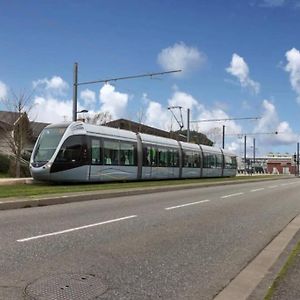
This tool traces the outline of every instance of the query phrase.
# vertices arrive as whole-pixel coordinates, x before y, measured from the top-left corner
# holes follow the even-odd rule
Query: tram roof
[[[174,147],[179,148],[179,146],[178,141],[171,139],[157,136],[145,134],[143,133],[139,133],[140,136],[142,140],[142,142],[146,143],[153,144],[170,147]]]

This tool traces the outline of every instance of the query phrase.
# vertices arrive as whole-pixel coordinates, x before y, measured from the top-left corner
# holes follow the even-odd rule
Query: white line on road
[[[55,232],[50,233],[36,236],[31,237],[17,240],[17,242],[24,242],[36,239],[38,239],[51,236],[58,235],[75,231],[79,230],[93,227],[111,223],[120,221],[137,217],[137,215],[131,215],[133,216],[128,216],[116,219],[114,219],[98,223],[86,225],[84,226],[73,228]]]
[[[270,187],[270,189],[278,187],[278,185],[271,185],[273,186],[268,186],[269,189]]]
[[[211,200],[202,200],[200,201],[189,203],[184,204],[176,206],[170,207],[165,208],[165,210],[170,210],[174,209],[188,206],[193,205],[199,204],[202,203],[208,202]]]
[[[297,183],[299,182],[289,182],[291,183],[281,184],[284,185],[292,185]]]
[[[222,199],[235,196],[242,195],[245,193],[241,192],[239,193],[231,194],[229,195],[221,196]]]
[[[249,192],[255,192],[264,190],[264,188],[256,188],[258,189],[254,189]]]

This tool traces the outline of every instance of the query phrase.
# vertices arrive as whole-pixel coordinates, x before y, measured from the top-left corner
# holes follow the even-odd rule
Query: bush
[[[2,154],[0,154],[0,173],[8,173],[10,166],[10,160],[9,156]]]

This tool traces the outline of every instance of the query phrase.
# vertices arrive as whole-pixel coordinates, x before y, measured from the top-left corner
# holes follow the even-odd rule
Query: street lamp
[[[76,113],[76,117],[77,115],[77,114],[82,113],[88,113],[88,110],[84,109],[80,111],[77,111]],[[85,118],[83,116],[82,121],[85,122]],[[76,118],[77,121],[77,117]]]
[[[75,112],[78,114],[79,113],[87,113],[89,111],[85,109],[83,110]]]

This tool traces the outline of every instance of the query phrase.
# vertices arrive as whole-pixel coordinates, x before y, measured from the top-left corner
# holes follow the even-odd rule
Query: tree
[[[25,92],[21,92],[17,95],[15,92],[11,91],[8,97],[2,100],[7,109],[5,116],[0,123],[0,127],[3,137],[3,142],[6,144],[14,158],[14,165],[15,175],[18,179],[21,175],[20,172],[21,168],[22,154],[27,143],[32,138],[32,134],[28,117],[28,114],[31,108],[32,108],[31,99],[32,94],[28,94]]]
[[[86,121],[88,123],[98,125],[104,125],[112,120],[112,115],[107,111],[105,112],[101,112],[97,113],[92,116],[87,116]]]

